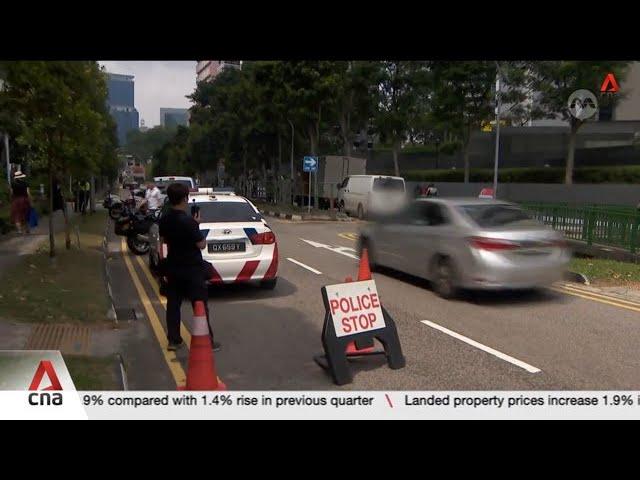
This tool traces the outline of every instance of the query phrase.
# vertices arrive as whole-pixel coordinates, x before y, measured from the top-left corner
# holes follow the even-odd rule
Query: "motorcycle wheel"
[[[148,242],[142,242],[138,241],[135,237],[127,237],[127,245],[130,251],[136,255],[144,255],[148,253],[150,246]]]
[[[120,218],[122,214],[122,207],[118,206],[115,206],[109,209],[109,215],[111,219],[116,220]]]

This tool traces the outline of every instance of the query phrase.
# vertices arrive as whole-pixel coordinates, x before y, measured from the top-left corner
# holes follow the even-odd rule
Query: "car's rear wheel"
[[[433,291],[442,298],[447,299],[455,298],[459,292],[456,280],[456,271],[452,261],[446,257],[441,257],[434,262],[432,280]]]
[[[260,284],[261,288],[268,290],[272,290],[276,287],[277,283],[277,278],[273,278],[275,279],[263,280]]]
[[[364,218],[364,210],[362,204],[359,204],[357,210],[357,215],[358,219],[363,220]]]

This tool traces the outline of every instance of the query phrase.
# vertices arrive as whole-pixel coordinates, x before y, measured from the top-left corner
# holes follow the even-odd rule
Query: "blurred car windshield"
[[[520,222],[535,223],[529,215],[523,210],[516,206],[506,204],[502,205],[490,204],[492,205],[480,205],[475,204],[471,205],[461,205],[459,208],[479,226],[483,228],[504,226]]]
[[[155,182],[155,184],[160,190],[160,191],[164,193],[169,185],[173,183],[178,183],[186,186],[191,189],[191,185],[190,181],[186,180],[174,180],[172,181],[159,181]]]
[[[202,223],[229,222],[255,222],[261,220],[261,215],[257,212],[248,204],[244,202],[212,202],[210,203],[199,203],[195,205],[200,206],[200,217]]]
[[[405,188],[404,182],[400,179],[388,178],[374,178],[373,189],[375,191],[400,192],[404,192]]]

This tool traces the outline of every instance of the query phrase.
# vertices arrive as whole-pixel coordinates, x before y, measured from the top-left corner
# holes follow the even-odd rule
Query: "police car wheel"
[[[263,280],[260,284],[261,288],[268,290],[272,290],[276,287],[277,283],[277,278],[273,278],[275,279]]]

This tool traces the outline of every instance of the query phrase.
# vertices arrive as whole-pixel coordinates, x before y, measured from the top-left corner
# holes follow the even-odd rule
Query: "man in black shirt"
[[[168,186],[167,193],[171,208],[161,219],[159,225],[159,234],[168,247],[168,252],[163,271],[167,278],[166,294],[167,298],[167,311],[166,316],[169,346],[168,350],[175,350],[182,345],[183,341],[180,334],[180,312],[183,299],[188,298],[191,302],[202,300],[207,306],[208,294],[205,264],[200,251],[206,246],[206,241],[199,228],[199,212],[192,216],[187,214],[188,199],[189,191],[187,187],[177,182]],[[211,340],[215,351],[219,349],[219,345]],[[208,320],[209,318],[208,307],[206,309]],[[210,324],[209,330],[212,336]]]

